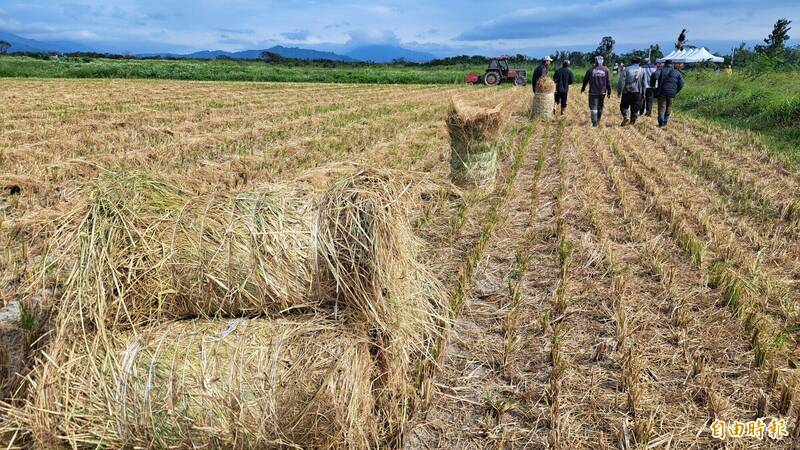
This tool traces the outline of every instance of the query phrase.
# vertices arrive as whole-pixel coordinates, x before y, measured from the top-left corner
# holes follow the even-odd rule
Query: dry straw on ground
[[[535,87],[535,93],[532,105],[532,115],[534,118],[543,117],[551,117],[553,112],[554,102],[555,83],[550,78],[545,76],[539,79]]]
[[[168,448],[363,448],[374,445],[377,439],[371,386],[374,369],[367,340],[342,330],[339,325],[317,320],[296,320],[237,319],[169,322],[142,329],[138,336],[126,331],[63,346],[62,364],[48,362],[37,368],[44,384],[37,386],[31,401],[33,407],[17,411],[9,419],[20,422],[30,434],[33,448]]]
[[[58,311],[44,361],[32,374],[27,399],[20,399],[20,406],[5,408],[17,420],[1,430],[22,433],[21,442],[31,438],[35,442],[88,443],[97,425],[79,415],[85,406],[76,403],[72,411],[58,398],[82,378],[93,379],[94,386],[120,382],[119,377],[106,378],[123,364],[120,340],[145,339],[152,333],[178,337],[190,321],[163,324],[170,319],[218,318],[216,322],[198,322],[210,327],[231,318],[267,315],[284,321],[313,316],[362,340],[370,367],[358,364],[336,383],[356,383],[360,377],[367,378],[368,388],[359,387],[360,404],[369,399],[369,430],[314,428],[306,423],[283,423],[286,414],[277,409],[261,410],[258,420],[271,429],[243,431],[256,447],[280,443],[285,434],[302,433],[292,438],[302,447],[368,447],[379,441],[398,446],[419,404],[421,380],[415,378],[417,365],[432,360],[431,347],[446,326],[444,299],[438,282],[418,259],[419,245],[408,224],[409,187],[388,172],[355,170],[320,194],[291,186],[269,187],[247,193],[195,196],[143,175],[107,174],[95,183],[78,224],[71,212],[51,252],[58,272],[68,273],[61,297],[51,308]],[[156,365],[158,376],[171,379],[199,378],[201,374],[186,372],[194,359],[193,342],[208,335],[201,330],[172,351],[172,360],[186,360],[187,370],[161,362]],[[112,447],[130,434],[119,427],[142,427],[108,411],[93,409],[93,419],[106,425],[114,422],[116,435],[106,433],[99,443]],[[165,446],[170,440],[179,446],[196,441],[187,425],[159,428]],[[314,383],[318,374],[299,366],[289,372],[299,383]],[[206,409],[198,405],[182,412],[186,421],[207,422]],[[238,380],[216,374],[220,388],[243,394]],[[320,333],[319,339],[340,350],[355,345]],[[339,396],[331,398],[331,411],[352,407]],[[196,387],[175,385],[169,395],[184,395]],[[281,345],[263,351],[278,359],[283,358]],[[209,417],[229,412],[210,404]],[[151,431],[142,429],[138,443],[153,437]],[[314,345],[299,344],[296,352],[313,351]],[[225,356],[231,365],[243,356],[234,353]],[[332,395],[326,384],[315,395]],[[339,376],[342,370],[333,368],[327,376]],[[99,406],[111,400],[91,397]],[[234,396],[226,400],[239,404],[244,400]],[[257,333],[268,326],[252,325]]]
[[[497,168],[498,149],[496,140],[504,120],[502,105],[497,105],[491,108],[480,105],[468,105],[456,99],[452,99],[450,105],[447,118],[447,125],[451,143],[450,165],[451,169],[451,178],[456,184],[467,187],[483,186],[490,189],[493,185]]]

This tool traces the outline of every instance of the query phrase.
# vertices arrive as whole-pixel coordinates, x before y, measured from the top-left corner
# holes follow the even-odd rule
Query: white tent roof
[[[666,60],[671,60],[674,62],[691,63],[706,62],[708,61],[718,63],[723,63],[724,59],[711,54],[708,50],[702,47],[697,48],[686,48],[683,50],[676,50],[660,59],[659,57],[658,62],[662,62]]]

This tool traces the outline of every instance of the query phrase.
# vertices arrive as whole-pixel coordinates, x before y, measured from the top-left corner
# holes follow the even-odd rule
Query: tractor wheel
[[[525,86],[527,81],[525,77],[516,77],[514,81],[514,85],[517,86]]]
[[[490,72],[485,74],[484,78],[484,82],[486,85],[491,86],[498,85],[500,82],[500,75],[495,72]]]

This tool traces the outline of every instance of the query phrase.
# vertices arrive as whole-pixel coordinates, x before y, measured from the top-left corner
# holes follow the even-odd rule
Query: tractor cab
[[[465,77],[465,82],[469,84],[476,84],[483,83],[490,86],[498,85],[504,82],[511,82],[516,86],[523,86],[527,83],[526,70],[509,68],[508,60],[509,56],[501,56],[490,59],[488,66],[483,76],[476,73],[468,73]]]
[[[509,69],[508,63],[506,59],[492,59],[489,63],[488,70],[499,70],[503,76],[508,73]]]
[[[491,59],[482,80],[485,84],[490,86],[497,85],[503,82],[511,82],[517,86],[524,86],[527,82],[525,70],[515,69],[509,68],[508,60],[509,56],[499,56]]]

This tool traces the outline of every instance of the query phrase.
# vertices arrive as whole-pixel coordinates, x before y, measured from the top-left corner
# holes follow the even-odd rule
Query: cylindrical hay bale
[[[39,369],[46,374],[34,388],[32,403],[25,408],[14,412],[9,421],[20,430],[17,440],[30,440],[33,448],[343,448],[376,447],[376,431],[371,390],[374,368],[367,341],[326,322],[253,319],[236,319],[231,321],[209,320],[170,322],[140,330],[138,336],[129,332],[116,333],[84,345],[82,340],[66,349],[62,365],[47,363]]]
[[[381,435],[390,441],[402,437],[408,420],[419,406],[415,389],[415,369],[422,361],[431,359],[431,350],[447,323],[445,300],[437,280],[419,260],[419,245],[407,220],[406,203],[394,203],[409,186],[394,181],[390,174],[361,171],[336,183],[320,200],[317,241],[319,260],[328,270],[318,270],[317,282],[323,285],[323,291],[335,291],[340,304],[347,305],[350,314],[357,315],[349,323],[362,329],[362,334],[371,336],[374,343],[373,354],[380,371],[374,386]]]
[[[287,188],[283,188],[231,195],[213,195],[192,199],[181,210],[174,221],[162,227],[160,240],[166,243],[165,267],[169,272],[169,278],[157,281],[175,292],[171,307],[171,316],[182,317],[246,315],[311,307],[312,266],[314,261],[312,228],[314,211],[312,200]]]
[[[534,118],[543,117],[551,117],[553,112],[555,100],[554,98],[555,88],[555,83],[548,77],[541,77],[537,83],[533,100],[532,109],[532,115]]]
[[[480,186],[488,190],[493,189],[497,170],[498,149],[496,143],[473,143],[466,145],[463,152],[452,149],[450,159],[451,179],[457,185],[465,187],[475,187]]]
[[[480,187],[491,189],[494,183],[498,153],[496,145],[496,140],[502,125],[503,119],[502,109],[500,105],[490,108],[468,105],[454,99],[451,103],[447,119],[447,125],[451,143],[450,165],[451,169],[451,178],[454,183],[460,186],[469,188]]]
[[[312,233],[314,210],[313,199],[281,186],[248,193],[194,197],[168,185],[139,175],[113,176],[100,178],[94,188],[83,220],[77,228],[67,228],[56,238],[70,243],[56,255],[66,265],[73,264],[59,308],[61,317],[66,320],[80,317],[90,325],[111,329],[126,328],[159,320],[198,317],[253,315],[311,306],[312,271],[314,262]]]
[[[426,270],[417,262],[416,241],[412,236],[401,197],[405,189],[385,174],[359,172],[334,185],[323,195],[277,186],[242,194],[223,194],[194,197],[163,184],[139,176],[115,177],[99,181],[79,226],[66,227],[58,239],[71,245],[56,246],[55,259],[68,267],[68,276],[59,306],[58,326],[81,318],[85,324],[112,330],[150,323],[158,320],[200,317],[233,317],[308,311],[351,318],[370,327],[397,329],[412,309],[419,321],[431,324],[431,298],[418,296],[406,304],[407,291],[420,292],[406,272]],[[418,323],[407,326],[421,333],[430,331],[431,325],[420,328]]]

